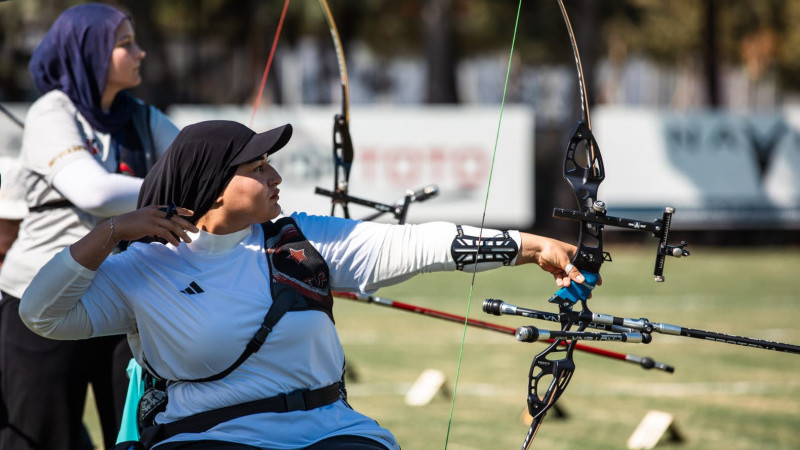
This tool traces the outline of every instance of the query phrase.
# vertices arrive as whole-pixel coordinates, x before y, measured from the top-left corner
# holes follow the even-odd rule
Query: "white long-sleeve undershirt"
[[[393,225],[388,227],[383,244],[380,248],[376,263],[371,273],[366,290],[371,291],[407,280],[418,274],[442,271],[453,271],[457,267],[451,251],[453,241],[456,236],[456,228],[454,224],[446,222],[431,222],[418,225]],[[478,264],[466,265],[463,271],[468,272],[490,270],[502,266],[501,262],[482,262]],[[462,226],[465,235],[478,237],[481,231],[478,227]],[[502,236],[502,231],[484,228],[482,236],[486,238]],[[510,235],[520,249],[521,241],[519,231],[509,231]],[[510,262],[513,267],[516,258]]]
[[[75,261],[68,246],[55,255],[40,271],[23,295],[19,309],[19,313],[23,321],[31,330],[44,337],[62,340],[73,340],[92,337],[92,324],[84,305],[79,301],[91,284],[96,272],[86,268]]]
[[[23,296],[20,308],[20,314],[27,326],[40,335],[55,339],[81,339],[91,337],[94,333],[90,319],[80,299],[89,287],[96,272],[83,267],[73,259],[67,247],[60,252],[43,267]],[[366,224],[376,236],[384,234],[366,284],[362,287],[366,291],[372,291],[404,281],[418,274],[454,270],[456,265],[451,253],[451,246],[456,233],[455,224],[443,222],[434,222],[418,225],[400,225]],[[502,266],[500,262],[483,262],[476,265],[468,265],[463,268],[467,272],[488,270]],[[465,235],[478,236],[480,229],[462,225]],[[483,237],[501,236],[501,231],[484,229]],[[510,236],[520,245],[520,236],[518,231],[509,231]]]

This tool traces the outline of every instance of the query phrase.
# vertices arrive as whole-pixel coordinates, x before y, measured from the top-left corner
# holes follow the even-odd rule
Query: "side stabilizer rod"
[[[530,342],[554,340],[580,340],[603,341],[611,341],[637,343],[642,343],[644,339],[643,334],[638,332],[604,333],[577,331],[563,331],[545,330],[532,326],[522,326],[517,329],[515,336],[520,342]]]
[[[438,310],[423,307],[373,295],[358,293],[333,291],[332,296],[339,298],[343,298],[361,302],[376,304],[381,306],[399,309],[448,321],[462,324],[466,322],[468,326],[486,329],[505,334],[516,336],[517,329],[489,322],[482,321]],[[669,373],[674,373],[675,367],[655,360],[649,357],[645,357],[612,351],[579,343],[576,343],[575,350],[636,364],[646,370],[655,369]],[[551,339],[544,341],[551,343],[557,340]]]

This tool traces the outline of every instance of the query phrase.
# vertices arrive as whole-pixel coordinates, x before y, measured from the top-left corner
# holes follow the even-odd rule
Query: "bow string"
[[[482,214],[479,234],[475,252],[474,259],[477,263],[482,241],[488,203],[496,157],[504,110],[512,65],[514,51],[522,6],[522,0],[519,0],[512,37],[505,78],[493,148]],[[477,271],[473,271],[470,284],[466,308],[466,312],[464,316],[462,336],[460,346],[449,416],[444,446],[445,450],[447,449],[451,432],[461,370],[466,339],[466,335],[470,320],[469,314],[471,307],[475,284]],[[553,346],[558,344],[553,342]]]
[[[283,24],[284,23],[290,0],[285,0],[279,21],[265,68],[262,75],[260,84],[256,94],[249,124],[249,126],[252,130],[256,114],[258,110],[263,93],[277,47]]]

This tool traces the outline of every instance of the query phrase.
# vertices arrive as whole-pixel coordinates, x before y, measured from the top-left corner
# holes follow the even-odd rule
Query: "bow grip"
[[[579,283],[572,279],[569,286],[563,287],[554,294],[553,298],[557,297],[575,303],[581,300],[586,300],[596,285],[600,274],[591,272],[581,272],[585,279],[584,283]]]

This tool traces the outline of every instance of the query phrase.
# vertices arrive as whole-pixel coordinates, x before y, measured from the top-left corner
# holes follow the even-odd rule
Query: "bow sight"
[[[557,218],[580,221],[582,225],[578,241],[580,245],[574,263],[582,270],[597,273],[603,261],[611,261],[610,255],[602,250],[602,232],[605,225],[613,226],[632,230],[652,232],[654,237],[659,238],[654,273],[655,281],[664,282],[663,270],[666,256],[680,257],[691,255],[685,248],[688,244],[683,240],[679,245],[668,245],[672,216],[676,210],[670,206],[665,208],[662,218],[649,222],[612,216],[608,216],[606,203],[597,199],[597,191],[600,184],[605,178],[603,160],[597,143],[588,124],[588,105],[584,120],[578,122],[572,132],[564,159],[563,176],[573,189],[580,206],[580,211],[554,207],[553,216]]]
[[[586,223],[591,223],[598,228],[607,225],[634,230],[652,232],[654,237],[659,238],[654,271],[655,281],[660,282],[665,281],[663,273],[666,256],[678,257],[689,256],[690,252],[686,250],[687,242],[683,241],[678,245],[672,245],[668,244],[672,216],[676,210],[671,207],[666,207],[662,219],[657,219],[652,222],[644,222],[639,220],[610,216],[606,215],[606,204],[602,201],[596,200],[588,212],[583,212],[555,207],[552,215],[557,218],[580,221]],[[609,254],[604,253],[604,260],[611,261]]]

